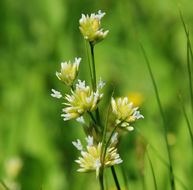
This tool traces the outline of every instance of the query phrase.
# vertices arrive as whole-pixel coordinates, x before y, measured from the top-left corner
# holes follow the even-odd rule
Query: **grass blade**
[[[157,185],[155,174],[152,162],[149,155],[148,148],[147,146],[147,156],[150,166],[153,178],[154,185],[154,189],[157,190],[158,190]]]
[[[0,180],[0,184],[2,184],[2,185],[6,190],[10,190],[1,178]]]
[[[169,163],[169,167],[170,179],[171,189],[173,190],[177,189],[175,187],[175,183],[174,178],[173,169],[171,157],[169,146],[168,140],[167,137],[167,131],[168,131],[165,118],[163,110],[159,96],[158,90],[153,74],[148,58],[144,48],[139,38],[138,36],[138,38],[139,44],[142,52],[145,59],[146,64],[149,72],[149,74],[151,78],[153,86],[155,92],[156,98],[158,105],[160,113],[162,120],[164,132],[164,137],[166,145],[168,156]]]
[[[190,123],[187,115],[183,101],[180,92],[179,94],[178,98],[179,96],[179,101],[180,101],[183,113],[185,119],[187,124],[189,134],[191,139],[192,145],[192,151],[193,149],[193,135]]]

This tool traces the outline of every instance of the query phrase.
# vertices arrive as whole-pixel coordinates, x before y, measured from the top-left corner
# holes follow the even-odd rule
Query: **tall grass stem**
[[[163,124],[164,133],[164,137],[166,145],[166,147],[168,155],[169,163],[169,167],[170,179],[171,189],[173,190],[177,189],[175,187],[175,183],[174,178],[173,169],[171,157],[169,145],[167,137],[167,131],[168,131],[166,122],[163,110],[159,96],[158,88],[157,87],[153,74],[148,58],[144,48],[139,38],[138,37],[139,44],[142,52],[144,56],[145,60],[149,73],[149,74],[151,78],[155,93],[157,102],[158,104],[159,109]]]

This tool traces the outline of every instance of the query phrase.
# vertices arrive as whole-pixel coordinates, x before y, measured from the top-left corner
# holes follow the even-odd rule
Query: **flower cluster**
[[[89,86],[85,86],[85,81],[81,82],[80,80],[77,81],[80,83],[76,84],[76,90],[74,91],[72,91],[72,95],[66,95],[65,99],[69,102],[67,103],[62,103],[67,106],[69,107],[64,108],[63,111],[65,114],[60,115],[65,118],[63,119],[66,120],[67,120],[80,117],[83,113],[88,112],[92,112],[96,110],[98,102],[100,101],[103,96],[104,95],[99,93],[99,89],[96,90],[96,92],[92,91]]]
[[[96,171],[96,176],[98,176],[100,167],[103,165],[105,168],[113,165],[122,163],[122,161],[118,153],[117,152],[117,148],[113,147],[108,147],[107,150],[105,158],[102,164],[101,161],[101,153],[102,143],[100,142],[99,141],[98,145],[94,145],[93,141],[93,137],[92,137],[89,136],[84,139],[87,141],[88,145],[87,144],[85,151],[79,139],[78,138],[77,142],[73,142],[73,144],[77,149],[81,151],[81,156],[83,157],[79,157],[78,160],[76,160],[74,161],[81,165],[80,166],[81,168],[76,171],[83,172]]]
[[[56,72],[56,75],[60,81],[61,80],[65,85],[69,86],[73,86],[72,85],[77,75],[81,58],[75,58],[75,62],[72,64],[70,60],[67,64],[67,62],[62,62],[61,65],[61,72]]]
[[[129,102],[127,97],[121,98],[122,97],[115,99],[113,98],[111,99],[112,111],[115,117],[115,121],[116,125],[121,125],[119,126],[124,127],[129,130],[131,130],[134,128],[129,124],[135,122],[137,119],[144,118],[144,116],[140,114],[139,110],[138,112],[138,107],[133,107],[133,102]]]
[[[84,39],[92,43],[93,45],[102,40],[106,37],[109,31],[108,30],[104,32],[103,33],[103,29],[101,27],[101,20],[103,16],[104,18],[105,13],[102,13],[99,9],[98,14],[96,14],[92,13],[89,18],[89,15],[85,16],[86,15],[82,14],[82,18],[79,20],[80,26],[80,28],[79,26],[81,32],[84,37]]]

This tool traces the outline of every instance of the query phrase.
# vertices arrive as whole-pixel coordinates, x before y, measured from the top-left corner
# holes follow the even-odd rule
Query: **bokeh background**
[[[157,154],[167,161],[167,155],[163,139],[162,124],[151,81],[141,52],[136,37],[136,32],[139,34],[149,57],[159,90],[169,130],[168,137],[170,144],[175,174],[189,189],[193,188],[192,178],[193,174],[193,169],[191,142],[177,96],[178,90],[181,90],[189,117],[191,119],[190,105],[186,64],[186,38],[179,15],[178,9],[179,5],[190,28],[190,33],[192,37],[193,19],[193,0],[118,0],[40,0],[27,1],[23,0],[0,0],[0,7],[0,177],[11,189],[33,190],[37,189],[56,190],[74,190],[99,189],[98,180],[96,180],[95,173],[77,173],[78,166],[74,161],[78,156],[78,152],[72,144],[73,140],[79,139],[84,140],[85,136],[82,127],[75,121],[64,122],[60,116],[62,107],[61,101],[53,98],[50,95],[52,88],[65,93],[70,91],[55,77],[55,72],[59,70],[61,61],[73,60],[77,57],[83,57],[78,78],[85,80],[89,83],[88,65],[85,48],[85,43],[79,31],[79,20],[82,13],[89,14],[100,10],[107,12],[102,21],[103,28],[110,31],[106,39],[98,44],[95,50],[97,77],[101,76],[107,84],[104,90],[106,96],[100,104],[103,105],[108,99],[112,84],[116,86],[115,96],[123,96],[129,93],[139,93],[142,100],[141,111],[146,118],[137,122],[135,126],[135,131],[125,134],[119,147],[120,154],[124,161],[123,166],[130,189],[140,190],[144,188],[143,182],[147,189],[153,189],[153,182],[150,167],[144,152],[144,138],[155,147],[156,151],[149,150],[150,156],[152,160],[159,189],[169,189],[169,174],[166,166]],[[111,174],[108,169],[106,173],[108,185],[112,190],[114,186]],[[122,188],[125,187],[120,167],[116,166]],[[184,189],[180,181],[176,181],[177,190]]]

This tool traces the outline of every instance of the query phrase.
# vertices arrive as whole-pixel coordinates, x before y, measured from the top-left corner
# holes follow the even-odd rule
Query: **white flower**
[[[81,172],[96,171],[96,176],[98,176],[100,167],[101,167],[103,163],[103,166],[105,168],[116,164],[120,164],[122,161],[120,158],[119,154],[117,153],[117,149],[114,147],[109,146],[107,149],[106,155],[104,160],[102,164],[101,161],[101,153],[102,143],[98,143],[98,145],[94,145],[93,142],[93,138],[91,137],[89,137],[85,139],[88,143],[88,145],[86,147],[87,150],[83,151],[82,149],[81,154],[82,157],[79,157],[78,160],[76,160],[74,161],[81,165],[79,166],[82,167],[77,170],[77,171]]]
[[[83,148],[83,147],[80,140],[78,139],[77,138],[77,142],[75,142],[73,141],[72,143],[77,149],[81,151]]]
[[[85,124],[85,122],[83,116],[81,116],[77,118],[76,121],[83,125]]]
[[[72,86],[73,82],[75,79],[78,73],[79,66],[81,59],[82,58],[75,58],[74,64],[73,62],[72,64],[70,60],[67,64],[67,62],[62,62],[61,65],[61,72],[56,72],[56,75],[60,81],[61,80],[65,85],[69,86]]]
[[[129,130],[133,130],[133,128],[132,127],[128,128],[129,124],[136,121],[137,119],[144,118],[143,115],[142,116],[138,110],[137,112],[138,107],[133,107],[133,102],[128,102],[128,98],[126,97],[123,98],[118,98],[116,99],[112,98],[111,103],[112,107],[112,111],[115,117],[116,126],[117,125],[121,124],[121,127],[125,127]]]
[[[111,139],[111,143],[113,143],[118,140],[117,139],[118,134],[119,133],[115,132],[112,137]]]
[[[85,138],[86,142],[87,140],[88,146],[92,146],[93,144],[93,137],[89,136]]]
[[[60,92],[53,89],[50,90],[54,93],[51,93],[51,95],[52,97],[60,99],[62,96]]]
[[[97,14],[92,13],[90,16],[82,14],[82,18],[79,20],[80,26],[80,30],[85,39],[86,40],[92,43],[93,45],[102,40],[106,37],[109,31],[108,30],[104,32],[103,33],[103,29],[101,27],[101,20],[103,16],[104,18],[105,13],[102,13],[100,9]]]
[[[72,91],[72,95],[66,95],[65,99],[69,102],[67,103],[62,103],[67,106],[69,106],[61,110],[65,113],[60,116],[64,117],[64,120],[68,120],[79,117],[86,112],[90,112],[95,111],[99,102],[103,96],[103,94],[99,94],[98,90],[95,92],[91,90],[89,86],[85,86],[85,81],[81,82],[82,81],[78,80],[78,84],[76,84],[76,90],[74,91]]]
[[[105,85],[106,83],[102,81],[102,78],[100,76],[99,81],[99,82],[97,86],[98,89],[102,89]]]
[[[144,116],[140,114],[140,112],[139,111],[135,111],[133,114],[133,118],[134,117],[137,119],[144,118]]]

